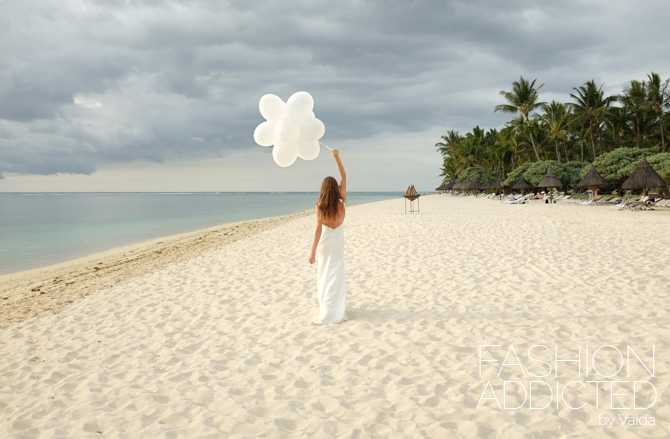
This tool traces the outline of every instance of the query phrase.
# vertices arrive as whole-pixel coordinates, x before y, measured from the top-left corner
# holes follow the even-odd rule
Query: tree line
[[[571,186],[594,164],[603,177],[615,185],[626,177],[621,175],[633,170],[644,152],[651,164],[666,180],[670,177],[670,155],[667,151],[666,133],[670,127],[670,78],[663,81],[657,73],[650,73],[644,81],[632,80],[619,95],[607,96],[603,90],[603,84],[597,85],[593,79],[574,89],[570,95],[571,102],[539,102],[539,91],[544,84],[537,85],[537,79],[529,81],[522,77],[513,83],[511,90],[499,92],[505,102],[495,107],[494,111],[515,115],[501,130],[476,127],[463,136],[452,129],[435,145],[443,157],[442,174],[443,180],[462,179],[467,175],[477,175],[484,178],[502,175],[519,175],[529,169],[545,169],[553,162],[552,171],[559,170],[566,179],[566,185]]]

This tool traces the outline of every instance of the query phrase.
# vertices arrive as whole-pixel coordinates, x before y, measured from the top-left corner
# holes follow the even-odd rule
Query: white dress
[[[318,266],[317,273],[317,287],[320,309],[319,315],[313,319],[313,323],[319,325],[323,324],[338,323],[348,320],[345,312],[346,306],[346,276],[344,264],[344,238],[343,224],[334,229],[322,224],[321,237],[317,247],[316,258]]]

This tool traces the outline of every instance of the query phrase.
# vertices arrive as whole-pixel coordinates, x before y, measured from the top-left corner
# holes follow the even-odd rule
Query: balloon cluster
[[[305,160],[313,160],[319,155],[320,149],[318,140],[322,138],[325,133],[325,126],[313,113],[314,101],[309,93],[301,91],[293,94],[285,104],[281,98],[273,94],[267,94],[262,97],[259,104],[260,113],[267,121],[260,124],[254,131],[254,140],[261,146],[270,146],[274,145],[272,153],[275,162],[282,167],[290,166],[299,157]]]

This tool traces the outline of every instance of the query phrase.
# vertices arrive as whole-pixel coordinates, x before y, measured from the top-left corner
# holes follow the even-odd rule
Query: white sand
[[[670,354],[670,211],[616,212],[604,207],[532,204],[509,206],[493,200],[439,196],[421,197],[421,215],[403,215],[402,199],[349,207],[345,227],[350,322],[319,328],[308,323],[317,312],[315,268],[307,263],[314,217],[303,217],[230,244],[215,251],[121,283],[76,302],[56,315],[42,315],[0,330],[0,437],[102,437],[145,438],[294,437],[569,438],[670,437],[668,358]],[[499,410],[492,400],[475,409],[488,378],[498,391],[502,381],[490,365],[482,379],[478,375],[478,345],[502,344],[488,356],[501,360],[512,343],[524,362],[527,349],[534,344],[558,345],[562,356],[574,357],[578,345],[632,347],[646,360],[653,344],[656,348],[656,386],[659,401],[646,414],[656,418],[656,426],[598,426],[598,415],[616,416],[617,410],[595,409],[595,393],[590,391],[567,402],[587,402],[586,409],[551,408],[543,410]],[[577,378],[575,373],[558,377],[562,384]],[[508,379],[529,382],[509,369]],[[637,367],[635,379],[646,379]]]

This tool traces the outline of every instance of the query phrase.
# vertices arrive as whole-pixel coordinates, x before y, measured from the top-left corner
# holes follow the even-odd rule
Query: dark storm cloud
[[[499,93],[521,74],[547,84],[541,91],[561,96],[588,79],[625,81],[655,70],[667,78],[668,62],[658,58],[670,33],[662,20],[668,8],[664,2],[569,1],[565,2],[507,1],[264,1],[220,1],[10,0],[0,3],[0,172],[49,174],[59,172],[90,173],[103,162],[220,156],[232,149],[253,147],[251,132],[262,120],[256,107],[259,97],[272,92],[285,99],[297,90],[308,90],[315,96],[317,116],[326,121],[328,139],[363,139],[383,133],[421,132],[436,126],[459,129],[501,125],[508,117],[491,113]]]

